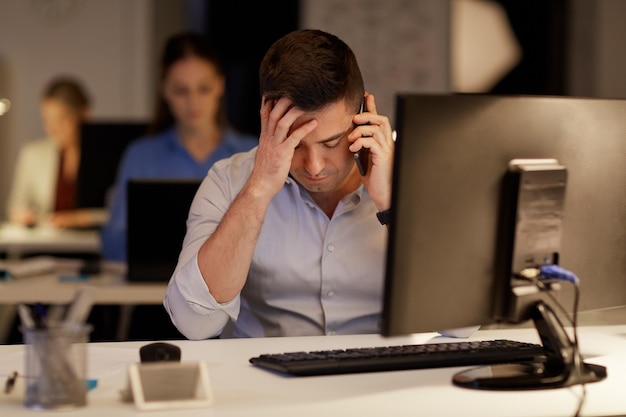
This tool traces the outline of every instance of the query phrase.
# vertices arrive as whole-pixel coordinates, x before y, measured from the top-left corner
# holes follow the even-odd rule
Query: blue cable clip
[[[554,264],[549,265],[544,265],[540,267],[540,278],[548,278],[560,280],[569,282],[578,285],[579,283],[579,279],[574,273],[559,266]]]

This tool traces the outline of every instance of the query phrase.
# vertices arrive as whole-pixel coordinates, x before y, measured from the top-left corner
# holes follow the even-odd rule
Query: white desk
[[[100,254],[100,239],[98,230],[72,230],[56,229],[49,227],[28,228],[9,224],[2,224],[0,227],[0,253],[6,253],[8,259],[16,259],[30,253],[68,254],[79,253]]]
[[[576,407],[581,387],[520,392],[494,392],[470,390],[452,386],[451,376],[461,368],[453,368],[300,378],[283,376],[256,368],[248,363],[249,358],[263,353],[427,342],[435,334],[423,334],[410,337],[386,339],[375,335],[192,341],[174,341],[182,350],[182,360],[205,360],[208,364],[215,399],[215,403],[207,409],[177,410],[157,412],[138,412],[132,404],[119,401],[119,390],[126,386],[126,365],[139,361],[138,349],[144,342],[94,343],[89,345],[89,375],[98,379],[98,387],[88,394],[87,408],[67,412],[68,415],[113,416],[119,417],[144,415],[173,416],[269,416],[273,417],[368,416],[376,417],[429,416],[476,416],[485,417],[572,416]],[[587,399],[583,408],[582,416],[626,415],[626,325],[580,328],[581,346],[587,361],[607,366],[608,379],[587,385]],[[22,368],[23,345],[0,346],[0,376]],[[507,338],[537,343],[535,329],[480,330],[472,339]],[[23,394],[21,390],[9,396],[0,393],[0,414],[17,417],[37,414],[22,405]]]

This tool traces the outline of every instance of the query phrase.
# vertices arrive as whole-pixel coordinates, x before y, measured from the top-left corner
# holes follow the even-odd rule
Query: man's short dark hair
[[[357,112],[364,94],[364,82],[356,58],[350,47],[336,36],[320,30],[304,29],[289,33],[278,40],[272,45],[262,60],[259,76],[261,96],[271,99],[276,99],[285,96],[291,99],[295,106],[306,111],[315,111],[343,98]]]

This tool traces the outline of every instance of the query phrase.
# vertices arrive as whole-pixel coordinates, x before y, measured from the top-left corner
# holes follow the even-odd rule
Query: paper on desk
[[[137,349],[130,349],[107,347],[101,347],[89,345],[88,350],[88,378],[93,379],[98,379],[113,374],[121,372],[126,372],[128,365],[139,362],[139,354]],[[17,371],[20,375],[24,375],[24,349],[7,355],[0,356],[0,379],[11,374],[13,371]]]

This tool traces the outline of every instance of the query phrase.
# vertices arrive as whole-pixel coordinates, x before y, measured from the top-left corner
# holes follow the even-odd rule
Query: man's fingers
[[[311,119],[297,128],[288,136],[287,140],[294,149],[298,145],[303,138],[316,128],[318,123],[316,119]]]
[[[378,114],[375,101],[375,98],[373,94],[366,93],[366,98],[365,96],[368,111],[369,113]]]

